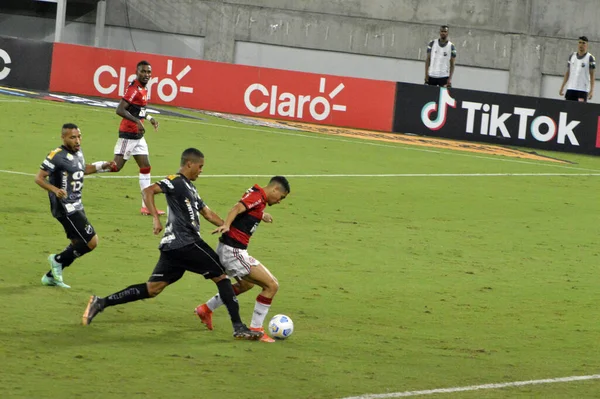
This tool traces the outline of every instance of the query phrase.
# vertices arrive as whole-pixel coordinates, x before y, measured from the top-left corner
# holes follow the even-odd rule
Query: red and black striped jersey
[[[262,219],[267,202],[266,194],[260,186],[256,185],[247,190],[243,197],[238,201],[243,204],[246,209],[244,212],[236,216],[230,227],[229,231],[222,235],[221,241],[226,244],[237,248],[246,249],[249,243],[251,237],[257,228]]]
[[[123,99],[130,105],[128,109],[131,115],[143,121],[145,119],[148,94],[148,89],[144,86],[136,79],[128,87],[123,97]],[[119,129],[120,137],[129,138],[133,138],[130,136],[138,134],[138,129],[137,124],[124,118],[123,118],[120,124]]]

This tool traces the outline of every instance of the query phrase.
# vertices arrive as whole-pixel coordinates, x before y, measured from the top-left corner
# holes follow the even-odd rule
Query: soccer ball
[[[293,321],[287,316],[282,314],[278,314],[273,317],[270,321],[268,327],[269,332],[272,337],[276,339],[285,339],[292,335],[294,328]]]

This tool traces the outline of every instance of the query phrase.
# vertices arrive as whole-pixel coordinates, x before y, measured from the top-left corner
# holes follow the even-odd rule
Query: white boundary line
[[[522,381],[476,385],[460,387],[444,388],[427,390],[398,392],[385,394],[368,394],[357,396],[341,398],[344,399],[380,399],[405,397],[431,395],[434,394],[443,394],[459,392],[516,387],[544,384],[580,381],[600,379],[600,374],[595,375],[575,376],[546,379]]]
[[[535,162],[506,157],[477,155],[458,150],[437,150],[422,148],[418,146],[400,142],[387,144],[362,138],[350,139],[333,136],[324,136],[319,133],[309,133],[301,130],[284,132],[277,128],[262,128],[254,127],[229,125],[224,123],[215,123],[191,119],[166,116],[160,116],[161,119],[173,121],[218,127],[225,129],[241,130],[305,138],[374,146],[378,147],[399,149],[409,151],[414,151],[472,158],[503,162],[515,163],[538,166],[546,166],[574,170],[600,172],[596,169],[582,168],[546,161],[542,163],[542,161]],[[49,101],[43,101],[42,105],[65,106],[73,105],[70,103],[56,103]],[[88,107],[97,112],[109,111],[113,109]],[[230,123],[242,123],[232,121]]]
[[[577,177],[588,176],[600,176],[600,173],[472,173],[468,174],[450,173],[443,174],[443,173],[424,174],[414,173],[407,173],[405,174],[286,174],[285,177],[302,178],[340,178],[381,177],[385,178],[396,177],[537,177],[535,176],[544,177],[577,176]],[[269,178],[273,176],[272,174],[232,174],[228,175],[201,175],[199,179],[208,178],[254,178],[258,177],[263,178]],[[95,175],[85,177],[87,178],[118,179],[138,179],[138,176],[116,175]],[[0,173],[29,176],[35,176],[37,174],[17,171],[0,170]],[[154,174],[156,179],[169,174]]]

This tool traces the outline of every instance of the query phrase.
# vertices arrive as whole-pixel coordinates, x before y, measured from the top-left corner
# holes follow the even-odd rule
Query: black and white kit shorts
[[[216,253],[208,244],[203,241],[198,241],[182,248],[165,251],[161,250],[159,259],[148,281],[151,282],[168,282],[170,285],[180,279],[186,271],[202,275],[206,280],[224,275],[225,271],[222,266]]]
[[[84,211],[82,209],[81,211],[77,211],[69,215],[61,216],[56,218],[62,225],[68,239],[82,241],[88,244],[96,234],[94,227],[89,222]]]

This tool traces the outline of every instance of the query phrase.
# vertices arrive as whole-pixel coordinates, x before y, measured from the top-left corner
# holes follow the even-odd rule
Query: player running
[[[266,187],[262,188],[256,185],[247,190],[245,194],[241,199],[229,212],[224,224],[213,231],[213,233],[222,233],[217,249],[220,260],[228,275],[239,281],[233,286],[237,295],[249,290],[256,284],[263,289],[257,297],[250,326],[250,330],[264,333],[263,323],[267,315],[273,299],[278,290],[278,282],[274,275],[259,261],[248,254],[247,248],[251,237],[261,221],[272,223],[273,217],[264,211],[267,205],[271,206],[280,203],[290,192],[290,186],[288,180],[282,176],[274,176]],[[212,319],[212,312],[223,303],[221,296],[217,294],[194,310],[209,330],[213,330]],[[275,342],[265,333],[260,340],[264,342]]]
[[[157,132],[159,124],[146,110],[148,95],[147,85],[152,75],[151,65],[146,61],[141,61],[137,64],[136,78],[128,87],[115,112],[123,118],[119,127],[119,137],[114,149],[114,161],[116,165],[115,172],[120,171],[131,156],[135,159],[139,167],[139,184],[142,191],[151,184],[151,167],[149,159],[149,151],[147,143],[144,137],[145,129],[143,122],[145,120],[149,121]],[[151,215],[143,199],[140,211],[142,215]],[[157,210],[159,215],[164,215],[165,211]]]
[[[64,288],[70,288],[63,280],[63,269],[71,265],[76,259],[95,249],[98,243],[98,237],[93,227],[87,219],[82,202],[82,195],[84,175],[101,172],[107,172],[114,168],[114,162],[105,162],[101,161],[86,165],[81,148],[81,132],[77,125],[70,123],[62,125],[61,135],[63,144],[49,153],[41,165],[35,179],[36,184],[48,192],[52,214],[62,225],[71,242],[60,254],[50,254],[48,258],[51,268],[41,279],[42,284],[48,286],[58,286]]]
[[[201,275],[206,279],[211,279],[217,286],[219,293],[229,312],[234,329],[233,336],[238,339],[258,340],[263,336],[262,332],[251,331],[240,321],[239,306],[230,281],[225,274],[217,255],[207,243],[200,237],[200,215],[215,226],[222,226],[223,220],[207,206],[197,192],[193,183],[202,171],[204,164],[204,154],[195,148],[189,148],[182,153],[179,172],[164,179],[146,188],[143,193],[150,213],[153,217],[153,234],[159,234],[163,228],[156,210],[154,196],[163,192],[166,196],[169,211],[165,231],[159,245],[160,257],[148,281],[144,283],[133,285],[104,298],[91,296],[82,321],[84,325],[90,324],[96,315],[108,307],[158,296],[169,285],[177,281],[188,271]]]

